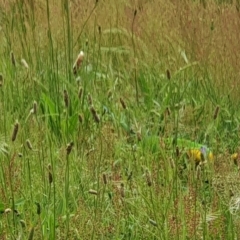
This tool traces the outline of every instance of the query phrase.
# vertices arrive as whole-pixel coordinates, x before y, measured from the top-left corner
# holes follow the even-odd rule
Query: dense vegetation
[[[240,239],[239,209],[240,205],[239,146],[240,100],[239,96],[240,58],[240,17],[238,1],[202,1],[126,0],[110,1],[50,0],[28,1],[14,0],[8,1],[0,0],[0,73],[0,153],[1,157],[0,178],[0,239]],[[188,154],[193,144],[207,146],[214,159],[203,158],[199,151],[199,162]]]

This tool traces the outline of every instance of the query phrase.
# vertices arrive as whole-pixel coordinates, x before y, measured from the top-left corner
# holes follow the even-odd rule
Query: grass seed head
[[[88,92],[88,104],[91,105],[93,104],[92,98],[90,94]]]
[[[13,132],[12,135],[12,139],[11,137],[12,141],[13,143],[16,139],[18,132],[19,128],[19,124],[17,121],[14,126]]]
[[[2,73],[0,73],[0,87],[2,87],[4,82],[4,79]]]
[[[124,110],[125,108],[126,110],[126,105],[124,100],[121,98],[120,97],[120,102]]]
[[[150,188],[152,186],[152,182],[151,177],[149,172],[147,170],[146,174],[146,178],[147,184]]]
[[[176,148],[176,156],[179,157],[180,157],[180,151],[178,145]]]
[[[82,96],[83,88],[82,87],[79,87],[78,96],[78,97],[80,100]]]
[[[107,177],[105,173],[103,173],[103,181],[106,186],[107,183]]]
[[[120,190],[120,194],[123,199],[125,196],[124,184],[122,183],[121,182]]]
[[[100,118],[97,113],[94,107],[92,106],[91,105],[90,110],[91,112],[95,122],[98,123],[100,122]]]
[[[35,100],[33,103],[33,114],[36,114],[37,112],[37,102]]]
[[[134,18],[137,14],[137,9],[135,9],[134,12]]]
[[[99,24],[98,28],[98,32],[100,36],[102,31],[101,30],[101,26]]]
[[[4,211],[5,214],[11,213],[12,212],[11,208],[6,208]]]
[[[75,76],[77,73],[77,72],[81,66],[84,59],[84,55],[83,51],[80,51],[80,52],[77,57],[73,66],[73,72]]]
[[[169,107],[167,107],[165,111],[165,116],[170,116],[171,113]]]
[[[49,183],[50,185],[53,181],[52,168],[51,164],[49,164],[48,167],[48,177]]]
[[[166,72],[167,78],[169,81],[171,78],[171,74],[168,68]]]
[[[221,107],[217,106],[214,113],[213,119],[215,120],[218,116],[220,108]]]
[[[28,237],[28,240],[33,240],[34,232],[34,227],[32,227]]]
[[[69,106],[69,97],[68,93],[66,89],[64,89],[64,94],[63,92],[64,96],[64,103],[66,108],[70,107]]]
[[[41,208],[40,203],[36,202],[35,203],[37,207],[37,214],[40,215],[41,213]]]
[[[83,116],[84,115],[80,114],[78,116],[79,123],[82,124],[83,122]]]
[[[157,225],[156,221],[152,220],[153,219],[149,219],[149,221],[153,226],[157,226]]]
[[[23,66],[24,67],[27,69],[29,69],[29,66],[25,59],[21,59],[21,63]]]
[[[26,226],[26,222],[25,221],[21,219],[20,222],[22,228],[25,228]]]
[[[15,57],[13,52],[11,51],[10,55],[12,64],[15,68],[16,66],[16,62]]]
[[[113,95],[111,90],[108,90],[107,95],[108,100],[110,100],[112,98],[112,94]]]
[[[74,144],[73,142],[70,142],[67,146],[66,151],[68,156],[71,152]]]
[[[29,139],[26,140],[27,147],[31,150],[33,149],[32,145]]]
[[[89,192],[89,194],[96,195],[98,195],[98,192],[96,190],[90,189]]]

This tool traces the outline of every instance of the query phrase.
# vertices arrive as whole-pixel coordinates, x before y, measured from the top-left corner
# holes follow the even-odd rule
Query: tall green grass
[[[0,153],[1,157],[0,178],[0,238],[5,239],[218,239],[239,239],[238,221],[239,197],[238,161],[232,162],[231,154],[239,151],[239,114],[236,82],[237,57],[228,42],[224,51],[221,44],[229,34],[218,34],[225,29],[225,13],[237,14],[231,5],[216,5],[213,1],[204,8],[200,3],[189,1],[185,4],[163,2],[160,9],[158,1],[143,2],[136,5],[123,1],[114,2],[103,1],[89,2],[67,1],[63,0],[54,4],[49,0],[30,3],[17,0],[7,3],[1,2],[1,37],[0,92]],[[198,166],[186,156],[187,149],[179,147],[176,139],[185,139],[207,145],[214,153],[214,161]],[[75,75],[73,71],[73,64],[81,49],[84,53],[84,60]],[[162,14],[162,20],[152,17],[159,8]],[[210,27],[213,22],[212,13],[217,30],[213,32]],[[174,139],[168,147],[165,139]],[[194,27],[200,31],[194,33]],[[196,17],[198,12],[203,17]],[[228,74],[234,78],[227,79]],[[214,13],[215,9],[222,13]]]

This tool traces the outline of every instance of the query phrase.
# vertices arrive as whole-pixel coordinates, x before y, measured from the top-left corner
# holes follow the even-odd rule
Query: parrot
[[[208,161],[212,162],[214,157],[212,152],[206,145],[194,142],[193,141],[181,138],[177,138],[176,145],[177,147],[181,149],[184,149],[189,159],[195,161],[196,165],[197,165],[203,162]],[[173,142],[173,138],[166,138],[164,142],[165,142],[165,144],[171,145]]]

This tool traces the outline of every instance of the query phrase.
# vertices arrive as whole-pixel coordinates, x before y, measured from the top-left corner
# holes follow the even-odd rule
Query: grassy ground
[[[96,1],[65,0],[43,1],[0,0],[0,7],[0,73],[0,153],[1,157],[0,176],[0,239],[240,239],[239,209],[240,205],[238,158],[232,161],[231,154],[239,152],[239,132],[240,110],[239,86],[240,17],[238,1],[231,3],[219,1],[140,0]],[[207,145],[213,153],[215,159],[199,166],[185,155],[187,149],[178,145],[177,139],[184,139]],[[74,69],[73,65],[81,49],[83,53]],[[173,144],[166,146],[166,139],[173,139]]]

